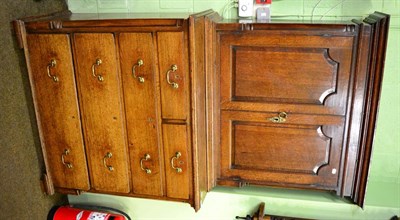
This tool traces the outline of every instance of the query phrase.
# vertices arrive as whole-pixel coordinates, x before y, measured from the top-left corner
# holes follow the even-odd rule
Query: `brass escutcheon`
[[[277,115],[279,116],[269,118],[268,120],[269,120],[274,123],[282,123],[286,122],[287,116],[288,114],[285,112],[281,112]]]

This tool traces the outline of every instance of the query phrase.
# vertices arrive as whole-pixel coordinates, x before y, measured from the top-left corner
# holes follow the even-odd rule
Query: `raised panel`
[[[232,128],[233,132],[232,149],[232,162],[231,167],[235,169],[245,169],[284,172],[312,174],[317,174],[320,167],[327,164],[330,157],[331,147],[331,138],[324,135],[320,126],[298,126],[294,127],[288,126],[271,126],[259,124],[242,124],[233,122]]]
[[[191,170],[191,160],[189,148],[188,143],[187,128],[185,124],[163,124],[163,139],[165,159],[166,189],[166,193],[168,198],[185,199],[189,199],[191,186],[190,182]]]
[[[133,193],[138,194],[163,196],[162,177],[163,173],[161,164],[162,158],[160,158],[161,151],[158,136],[158,119],[156,109],[156,97],[155,93],[156,89],[155,71],[156,65],[154,58],[156,53],[152,33],[121,33],[119,36],[120,58],[122,79],[123,84],[126,115],[126,124],[131,165]],[[149,155],[147,159],[144,155]]]
[[[38,120],[41,139],[45,153],[44,157],[46,161],[53,182],[56,187],[86,190],[90,188],[89,183],[89,179],[84,148],[79,110],[76,90],[69,35],[30,34],[27,38],[30,66],[30,77],[32,82],[32,86],[36,111],[38,115]],[[55,61],[53,65],[50,64],[53,59]]]
[[[86,150],[88,157],[89,167],[91,175],[91,183],[94,189],[101,191],[118,192],[130,192],[129,181],[128,154],[126,144],[125,127],[122,100],[122,91],[119,76],[115,43],[113,34],[74,34],[74,49],[79,96],[82,109],[82,118],[85,136]],[[103,61],[100,63],[95,61],[99,59]]]
[[[347,103],[353,50],[353,37],[331,36],[327,37],[317,36],[287,35],[283,38],[275,33],[261,32],[255,31],[251,33],[219,33],[220,53],[219,53],[221,97],[220,102],[222,109],[229,110],[264,111],[278,111],[282,109],[304,113],[345,115]]]
[[[185,32],[157,32],[158,52],[158,57],[160,77],[161,96],[162,116],[163,119],[179,119],[186,120],[188,116],[187,109],[188,111],[188,86],[189,86],[188,82],[189,78],[188,73],[188,59],[187,61],[188,54],[187,50]],[[177,69],[173,70],[173,65],[175,65]],[[168,76],[169,80],[166,80]]]
[[[221,168],[218,181],[230,180],[245,183],[274,185],[278,183],[290,187],[303,186],[301,187],[336,190],[338,184],[342,147],[344,120],[343,116],[322,116],[300,115],[288,112],[287,121],[282,123],[274,123],[269,120],[275,113],[257,113],[226,111],[221,112],[221,145],[220,164]]]
[[[233,90],[232,100],[239,101],[287,102],[297,103],[322,104],[327,96],[336,92],[338,69],[338,63],[331,59],[329,56],[327,48],[286,48],[264,47],[233,47],[233,61],[233,76],[232,78]]]

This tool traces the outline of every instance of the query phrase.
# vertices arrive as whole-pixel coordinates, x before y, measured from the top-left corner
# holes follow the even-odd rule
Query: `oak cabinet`
[[[172,17],[140,15],[116,15],[110,19],[107,15],[94,17],[90,14],[73,15],[68,12],[54,15],[15,21],[14,26],[16,30],[20,45],[25,51],[46,168],[43,182],[48,194],[56,192],[70,193],[93,192],[188,202],[198,210],[207,188],[206,167],[197,162],[199,157],[206,161],[205,146],[199,146],[198,141],[205,141],[205,130],[197,131],[199,126],[205,126],[205,111],[196,110],[192,105],[205,100],[205,87],[199,87],[199,79],[205,78],[204,72],[197,70],[198,64],[204,60],[204,55],[196,55],[205,49],[196,47],[188,41],[204,36],[204,16],[215,12],[208,11],[194,15],[172,15]],[[195,96],[192,88],[199,88]]]
[[[193,15],[105,14],[79,14],[63,13],[14,21],[19,47],[24,48],[46,169],[43,182],[47,193],[51,194],[55,191],[66,193],[92,192],[188,202],[198,211],[206,192],[217,186],[244,186],[249,184],[333,191],[339,196],[348,197],[361,206],[364,200],[383,70],[389,16],[378,12],[361,21],[316,23],[272,20],[268,23],[224,20],[216,13],[210,10]]]
[[[271,22],[220,20],[209,24],[213,29],[206,37],[207,62],[216,65],[207,68],[208,88],[208,148],[211,153],[209,164],[212,168],[209,173],[210,189],[216,185],[233,186],[257,185],[333,191],[338,195],[348,197],[359,205],[363,204],[379,93],[388,27],[388,16],[377,12],[362,21],[311,24],[306,22],[271,21]]]
[[[235,179],[245,179],[249,181],[285,183],[314,188],[336,190],[343,135],[351,65],[351,59],[354,41],[352,36],[306,36],[287,33],[283,40],[279,32],[261,30],[248,33],[221,34],[219,39],[221,56],[229,59],[220,59],[221,87],[220,95],[221,115],[221,173],[219,178],[224,181],[231,176]]]

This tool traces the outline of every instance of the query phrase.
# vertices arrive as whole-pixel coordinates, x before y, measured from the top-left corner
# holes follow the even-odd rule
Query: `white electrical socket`
[[[241,17],[249,17],[253,16],[253,12],[254,0],[239,0],[238,9],[238,16]]]

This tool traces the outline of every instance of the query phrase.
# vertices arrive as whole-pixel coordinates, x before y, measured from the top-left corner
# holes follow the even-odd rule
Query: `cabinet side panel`
[[[153,37],[151,33],[120,33],[119,39],[121,70],[124,92],[128,141],[130,156],[132,176],[133,193],[140,194],[162,196],[162,178],[163,174],[161,170],[160,161],[160,147],[158,139],[155,91],[155,69]]]
[[[93,188],[100,191],[119,192],[129,192],[129,172],[127,163],[128,159],[125,136],[121,88],[119,80],[119,74],[114,37],[112,34],[74,34],[74,47],[76,66],[76,72],[82,109],[82,119],[84,126],[86,146],[87,151],[92,184]]]
[[[42,135],[42,145],[45,149],[47,154],[46,157],[49,164],[50,173],[55,186],[64,188],[89,190],[89,181],[85,154],[77,98],[70,45],[68,35],[33,34],[27,36],[27,42],[30,59],[31,73],[30,77],[33,82],[33,89],[36,95],[35,100],[35,105],[40,118],[39,125]]]

